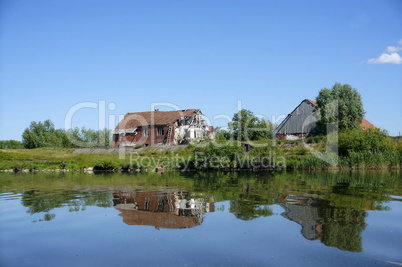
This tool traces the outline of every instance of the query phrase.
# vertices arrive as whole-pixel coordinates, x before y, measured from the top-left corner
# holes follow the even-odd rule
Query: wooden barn
[[[309,137],[314,136],[318,134],[317,119],[316,113],[318,110],[318,106],[316,102],[309,99],[305,99],[279,124],[275,131],[276,137],[281,140],[284,139],[292,140],[296,139]],[[361,124],[362,129],[375,128],[375,126],[363,118]]]

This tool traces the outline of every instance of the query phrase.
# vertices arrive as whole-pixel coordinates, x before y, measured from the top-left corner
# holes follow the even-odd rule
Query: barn
[[[284,139],[291,140],[310,137],[318,134],[317,119],[316,113],[318,110],[318,106],[316,102],[312,100],[308,99],[304,99],[278,126],[275,131],[276,137],[281,140]],[[363,118],[361,124],[361,128],[364,130],[370,128],[375,128],[375,126]]]

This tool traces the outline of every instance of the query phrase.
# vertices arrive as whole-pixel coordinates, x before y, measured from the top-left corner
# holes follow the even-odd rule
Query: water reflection
[[[307,240],[320,242],[326,246],[353,252],[362,252],[362,234],[368,226],[369,211],[389,211],[389,201],[401,201],[402,189],[401,173],[334,174],[328,173],[278,173],[274,174],[244,173],[171,173],[160,176],[153,174],[138,174],[134,176],[117,174],[109,174],[93,176],[78,174],[66,174],[62,177],[55,174],[33,174],[19,176],[8,174],[0,174],[0,204],[6,205],[7,201],[20,201],[28,214],[41,216],[36,221],[54,221],[63,219],[59,212],[78,212],[82,218],[86,216],[86,209],[91,206],[111,209],[119,224],[152,226],[157,229],[164,228],[170,229],[189,228],[202,225],[208,218],[207,213],[215,211],[215,203],[224,202],[231,203],[226,210],[222,204],[216,212],[230,213],[230,217],[249,222],[255,220],[266,221],[275,216],[273,209],[279,205],[283,210],[280,214],[282,220],[289,220],[302,226],[300,232],[290,232],[284,226],[283,231],[289,235],[301,235]]]
[[[295,222],[299,224],[302,228],[301,232],[304,237],[309,240],[315,241],[321,239],[322,226],[323,225],[319,224],[320,218],[318,212],[318,201],[311,199],[303,197],[292,195],[282,195],[279,201],[279,205],[286,211],[281,214],[281,216],[287,219]]]
[[[320,240],[324,244],[331,247],[336,247],[342,250],[354,252],[362,252],[362,241],[361,234],[366,227],[365,218],[367,215],[366,211],[340,207],[332,207],[327,200],[319,200],[292,195],[282,195],[279,201],[279,205],[286,211],[281,214],[284,218],[300,224],[302,228],[301,233],[306,239],[313,241]]]
[[[54,219],[56,215],[49,212],[55,208],[68,207],[69,212],[73,212],[84,211],[87,206],[108,207],[112,207],[111,196],[103,191],[97,191],[69,190],[57,189],[59,190],[29,190],[22,193],[21,202],[23,206],[27,207],[27,213],[32,215],[38,213],[45,213],[42,219],[32,221],[34,222],[49,221]]]
[[[214,203],[209,203],[202,199],[198,199],[190,198],[189,192],[183,191],[151,191],[139,192],[115,190],[113,193],[113,199],[114,207],[121,212],[119,216],[123,217],[123,222],[128,225],[144,225],[153,226],[157,229],[162,228],[178,229],[179,228],[190,228],[202,224],[203,220],[203,214],[215,211]]]

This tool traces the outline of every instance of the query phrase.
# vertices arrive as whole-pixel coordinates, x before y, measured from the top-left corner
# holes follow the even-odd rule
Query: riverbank
[[[279,142],[275,145],[269,144],[265,146],[251,148],[237,143],[229,143],[222,146],[210,143],[200,145],[180,146],[169,146],[130,148],[123,149],[119,148],[42,149],[14,149],[0,150],[0,171],[5,172],[91,172],[95,171],[120,172],[134,172],[151,171],[162,172],[171,171],[210,170],[281,170],[285,169],[292,170],[357,170],[400,169],[402,165],[402,154],[397,151],[383,151],[376,152],[366,151],[352,152],[346,156],[339,156],[325,152],[325,145],[323,141],[306,143],[305,142]]]

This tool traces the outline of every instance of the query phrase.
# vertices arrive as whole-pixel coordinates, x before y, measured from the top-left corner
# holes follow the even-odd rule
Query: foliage
[[[0,141],[0,149],[18,149],[22,148],[22,143],[20,141],[12,140],[4,140]]]
[[[318,136],[317,136],[306,138],[306,143],[310,144],[312,143],[316,143],[325,142],[326,140],[326,136],[322,135]]]
[[[340,131],[359,127],[360,124],[365,113],[361,96],[356,89],[347,84],[336,83],[331,89],[325,88],[321,89],[317,98],[316,99],[320,113],[320,117],[318,125],[321,132],[326,134],[326,125],[329,123],[337,122]]]
[[[42,122],[44,123],[32,121],[29,127],[24,130],[22,137],[22,143],[23,147],[29,149],[46,147],[55,148],[72,148],[81,146],[86,147],[100,147],[111,146],[112,144],[111,138],[112,138],[110,130],[106,129],[95,131],[84,127],[80,129],[77,127],[73,129],[66,130],[62,129],[55,129],[54,124],[49,120]]]
[[[363,130],[360,128],[354,128],[339,133],[338,141],[339,145],[339,154],[342,156],[347,156],[354,152],[369,151],[373,152],[377,152],[392,151],[394,146],[390,137],[378,129],[371,129]]]
[[[402,166],[402,155],[392,151],[376,152],[369,151],[365,150],[367,151],[352,152],[347,156],[340,158],[340,164],[339,164],[341,168],[375,168],[394,167],[398,167]]]
[[[231,132],[236,140],[241,141],[258,140],[262,139],[273,138],[273,132],[274,126],[270,121],[265,118],[259,118],[250,110],[243,109],[233,115],[232,122],[229,123],[229,127],[231,130]]]
[[[94,170],[103,170],[110,171],[115,169],[119,167],[119,166],[116,161],[109,160],[105,160],[101,159],[103,160],[98,160],[96,161],[94,166]]]
[[[190,145],[188,149],[192,150],[193,156],[191,160],[191,167],[196,168],[218,168],[233,167],[236,165],[236,161],[239,156],[243,154],[243,149],[238,142],[233,142],[225,143],[225,145],[217,145],[211,142],[210,142],[205,145],[200,146],[194,145]]]
[[[220,143],[222,143],[222,142],[230,139],[230,133],[227,131],[226,131],[220,127],[216,127],[214,131],[215,136],[215,140]]]

